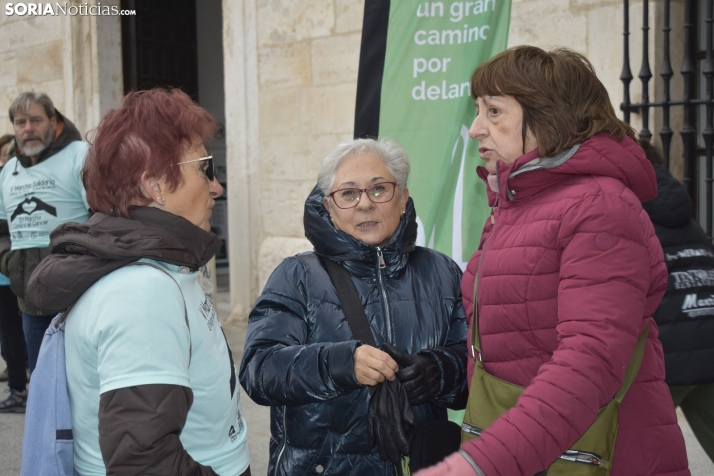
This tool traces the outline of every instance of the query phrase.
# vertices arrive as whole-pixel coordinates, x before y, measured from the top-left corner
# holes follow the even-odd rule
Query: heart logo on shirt
[[[22,208],[26,213],[30,214],[35,210],[37,206],[37,202],[26,202],[22,203]]]
[[[24,214],[29,216],[36,212],[44,211],[57,218],[57,209],[54,207],[34,196],[31,198],[26,198],[24,201],[17,205],[17,207],[10,217],[11,222],[15,220],[19,216]]]

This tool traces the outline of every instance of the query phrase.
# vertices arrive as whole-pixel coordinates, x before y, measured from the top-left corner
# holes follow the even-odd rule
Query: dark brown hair
[[[635,139],[635,133],[631,126],[616,117],[605,88],[598,79],[590,62],[582,55],[566,48],[557,48],[548,52],[533,46],[520,46],[506,50],[479,66],[471,76],[471,94],[474,99],[480,96],[512,96],[523,108],[523,143],[525,144],[528,128],[535,137],[541,158],[552,156],[601,132],[608,132],[613,139],[620,141],[625,136]]]
[[[649,163],[664,165],[664,158],[659,148],[655,146],[646,140],[638,141],[638,143],[643,150],[644,150],[646,158],[651,162]]]
[[[14,140],[14,136],[9,134],[6,134],[1,137],[0,138],[0,148],[1,148]]]
[[[145,91],[130,92],[124,98],[120,107],[109,112],[102,118],[92,141],[82,173],[82,179],[86,190],[88,203],[93,210],[116,216],[127,216],[132,207],[149,204],[151,200],[144,195],[140,181],[142,173],[146,171],[149,178],[165,179],[172,192],[182,183],[181,167],[174,167],[195,140],[204,141],[217,133],[217,124],[209,113],[191,100],[187,94],[178,89],[157,89]]]

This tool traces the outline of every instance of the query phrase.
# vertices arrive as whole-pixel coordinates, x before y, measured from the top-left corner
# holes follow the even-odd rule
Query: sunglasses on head
[[[209,181],[213,181],[215,178],[215,169],[212,155],[208,155],[208,156],[200,158],[190,160],[178,163],[177,165],[179,165],[196,162],[203,161],[208,161],[207,166],[203,172],[204,172]]]

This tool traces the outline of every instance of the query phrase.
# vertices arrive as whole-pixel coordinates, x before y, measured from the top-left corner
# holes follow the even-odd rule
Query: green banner
[[[408,187],[415,203],[419,225],[419,245],[436,249],[452,257],[463,268],[478,246],[483,225],[489,214],[484,183],[476,176],[475,167],[483,163],[479,158],[477,142],[469,139],[468,130],[474,118],[475,110],[470,94],[470,76],[475,67],[506,48],[509,28],[511,0],[491,0],[436,2],[405,0],[391,0],[390,6],[379,115],[379,136],[397,139],[406,149],[413,165]]]

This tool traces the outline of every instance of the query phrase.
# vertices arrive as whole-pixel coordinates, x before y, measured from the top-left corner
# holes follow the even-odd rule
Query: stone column
[[[262,223],[259,214],[259,197],[260,191],[259,174],[258,100],[256,38],[256,13],[255,0],[245,0],[241,2],[223,0],[223,36],[227,157],[227,196],[229,219],[229,241],[228,245],[230,269],[231,319],[245,319],[257,291],[257,253]]]
[[[96,128],[102,115],[109,110],[118,106],[123,96],[123,77],[121,35],[121,16],[71,16],[64,16],[64,78],[66,110],[61,110],[78,128],[83,135],[90,130]],[[103,5],[120,7],[119,0],[103,1]]]

